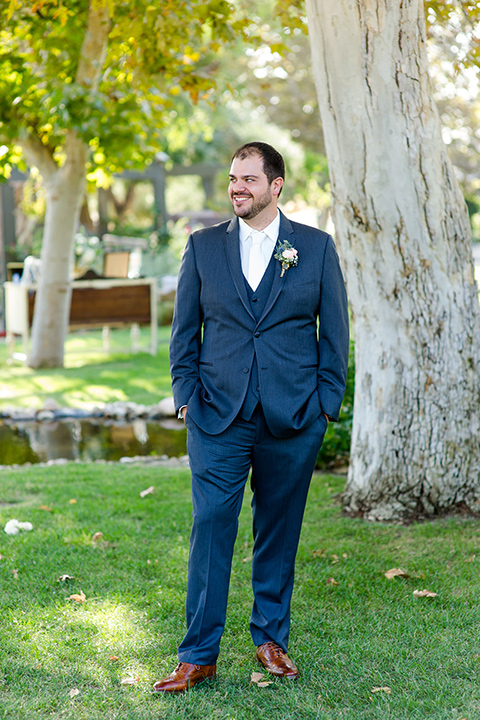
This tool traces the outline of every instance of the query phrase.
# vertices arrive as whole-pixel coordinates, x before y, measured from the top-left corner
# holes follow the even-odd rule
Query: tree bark
[[[439,514],[461,507],[479,511],[480,443],[479,302],[473,271],[470,230],[466,208],[444,145],[429,80],[423,2],[414,0],[306,0],[313,63],[331,178],[336,239],[345,270],[354,327],[356,370],[355,403],[350,467],[344,497],[345,511],[378,520],[404,519]]]
[[[28,361],[29,367],[62,367],[64,362],[64,345],[68,328],[71,295],[70,274],[73,261],[73,242],[83,199],[86,177],[86,164],[89,152],[88,143],[81,139],[75,130],[68,130],[64,150],[65,160],[59,167],[53,158],[53,154],[32,135],[21,142],[29,164],[37,166],[43,178],[46,189],[46,213],[41,255],[41,274],[37,289],[32,330],[32,346]],[[104,62],[110,24],[107,4],[91,0],[88,21],[75,81],[94,92],[97,88]]]

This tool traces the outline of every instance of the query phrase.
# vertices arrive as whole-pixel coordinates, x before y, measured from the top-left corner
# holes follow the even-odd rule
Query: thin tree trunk
[[[64,347],[68,326],[71,296],[70,276],[73,260],[73,239],[78,223],[85,183],[85,165],[89,150],[78,140],[76,154],[71,148],[65,165],[53,173],[46,182],[46,214],[41,256],[41,275],[36,294],[32,334],[32,347],[28,360],[29,366],[33,368],[44,367],[62,367],[64,359]]]
[[[64,345],[67,332],[71,298],[70,275],[73,258],[73,241],[79,218],[86,180],[86,166],[89,150],[88,143],[81,139],[74,130],[68,130],[64,150],[65,160],[62,166],[57,166],[52,154],[34,136],[30,136],[21,142],[29,163],[38,167],[46,186],[46,214],[41,256],[41,275],[37,290],[32,331],[32,347],[28,361],[29,367],[62,367],[64,358]],[[99,83],[107,46],[110,23],[106,0],[91,0],[87,27],[82,45],[81,54],[76,75],[76,83],[95,92]]]
[[[312,57],[331,177],[337,242],[344,265],[354,325],[356,368],[355,404],[350,467],[344,498],[346,511],[374,519],[394,519],[439,514],[460,506],[479,511],[480,443],[479,304],[473,273],[470,231],[466,209],[442,140],[440,125],[429,82],[423,3],[418,0],[307,0]]]

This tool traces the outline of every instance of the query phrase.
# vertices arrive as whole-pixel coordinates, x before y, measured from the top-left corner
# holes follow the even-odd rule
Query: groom
[[[192,475],[193,525],[191,534],[186,607],[187,630],[178,650],[179,663],[172,674],[154,684],[154,692],[180,692],[216,675],[216,662],[224,627],[232,557],[245,485],[251,468],[253,527],[252,581],[254,600],[249,627],[259,662],[273,675],[296,679],[299,671],[287,654],[295,559],[311,475],[329,420],[337,420],[345,389],[348,354],[348,314],[345,287],[332,237],[323,232],[288,220],[276,207],[285,177],[283,157],[272,147],[264,142],[250,142],[235,151],[229,175],[229,196],[236,217],[228,222],[193,233],[188,240],[179,276],[170,352],[174,402],[187,427],[187,445]]]

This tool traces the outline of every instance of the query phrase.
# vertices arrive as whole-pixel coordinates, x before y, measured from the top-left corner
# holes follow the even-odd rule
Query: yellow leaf
[[[69,600],[73,600],[78,603],[83,603],[86,601],[86,597],[83,591],[81,591],[80,594],[74,594],[70,595],[67,599]]]
[[[115,662],[119,660],[120,659],[116,656],[114,655],[110,655],[112,656],[109,656],[109,660],[113,662]]]
[[[77,502],[77,500],[72,498],[72,499],[69,500],[69,504],[76,504]]]
[[[92,535],[92,540],[93,542],[97,542],[103,537],[103,533],[101,532],[95,532],[93,536]]]
[[[339,584],[340,583],[333,578],[331,577],[326,579],[328,580],[326,581],[327,585],[338,586]]]
[[[384,692],[387,694],[391,694],[391,688],[387,686],[383,686],[385,687],[373,687],[371,690],[372,693],[383,692]]]
[[[53,508],[51,506],[41,505],[40,507],[39,505],[39,510],[45,511],[48,512],[53,512]]]
[[[263,681],[256,683],[258,687],[266,687],[272,684],[272,681]]]

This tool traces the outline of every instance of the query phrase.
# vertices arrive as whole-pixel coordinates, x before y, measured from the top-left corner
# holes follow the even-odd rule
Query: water
[[[130,423],[99,420],[72,419],[53,422],[19,422],[15,425],[0,421],[0,465],[5,465],[46,462],[50,460],[64,459],[88,462],[97,460],[116,461],[123,457],[146,456],[161,456],[178,457],[186,454],[186,430],[182,422],[174,420],[166,420],[162,422],[150,422],[140,418]]]

